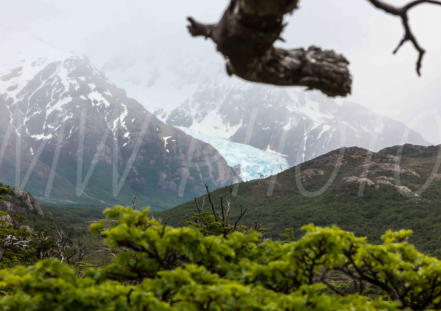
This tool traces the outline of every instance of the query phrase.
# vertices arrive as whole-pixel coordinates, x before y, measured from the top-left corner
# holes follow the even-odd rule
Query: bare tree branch
[[[217,222],[219,219],[218,215],[215,208],[214,203],[212,199],[211,194],[209,190],[209,188],[207,184],[205,184],[206,191],[208,198],[211,209],[214,217]]]
[[[389,14],[394,15],[400,17],[404,28],[404,33],[403,37],[393,52],[395,54],[399,51],[402,46],[407,42],[411,42],[414,47],[418,53],[418,58],[416,64],[416,71],[419,76],[421,76],[421,71],[423,59],[426,52],[424,48],[420,45],[417,39],[413,33],[409,23],[408,12],[413,8],[417,6],[422,4],[426,4],[441,5],[441,1],[431,0],[419,0],[413,1],[401,7],[397,7],[384,2],[380,0],[368,0],[371,4]]]
[[[234,224],[233,231],[236,231],[238,225],[243,217],[247,214],[248,210],[248,208],[244,209],[241,209],[240,215],[239,216],[236,220]]]
[[[220,197],[220,205],[221,209],[222,223],[225,224],[227,223],[225,216],[225,210],[223,197]]]
[[[137,198],[135,195],[132,200],[132,209],[136,210],[134,209],[136,209]]]
[[[211,38],[215,27],[215,25],[208,25],[199,23],[189,16],[187,19],[190,23],[187,27],[187,28],[192,36],[202,36],[206,38],[206,39]]]
[[[199,214],[202,213],[202,209],[200,207],[199,202],[196,197],[195,199],[194,197],[194,200],[197,211]]]
[[[195,37],[201,36],[213,40],[219,52],[223,54],[226,60],[226,70],[229,75],[235,75],[249,81],[282,86],[303,86],[309,89],[317,89],[330,96],[345,96],[351,93],[352,79],[349,69],[349,63],[345,57],[330,50],[325,50],[313,46],[308,48],[286,49],[277,48],[273,44],[278,40],[282,40],[281,34],[286,25],[283,21],[285,15],[293,12],[298,6],[299,0],[231,0],[218,24],[201,24],[190,16],[188,28],[191,35]],[[405,42],[411,42],[418,53],[416,68],[417,74],[421,76],[421,71],[425,50],[419,43],[410,26],[408,14],[411,9],[423,4],[441,5],[441,0],[414,0],[403,6],[399,7],[386,3],[382,0],[367,0],[375,7],[389,14],[400,17],[404,28],[404,35],[395,50],[394,54],[398,52]]]

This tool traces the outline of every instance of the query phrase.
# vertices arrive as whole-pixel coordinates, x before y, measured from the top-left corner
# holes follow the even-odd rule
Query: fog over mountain
[[[420,9],[413,19],[429,51],[425,61],[423,78],[417,78],[413,71],[415,58],[412,51],[406,50],[396,56],[389,55],[389,47],[401,34],[400,25],[392,18],[383,16],[362,1],[345,3],[352,8],[353,16],[339,16],[341,1],[328,1],[319,6],[305,1],[292,18],[284,37],[288,41],[280,45],[294,47],[315,44],[344,53],[352,62],[354,81],[353,95],[347,98],[329,99],[315,92],[308,92],[296,87],[282,88],[251,83],[226,75],[224,61],[210,42],[189,37],[185,25],[185,16],[194,15],[204,22],[216,21],[227,1],[209,3],[198,0],[190,0],[185,3],[174,3],[173,13],[169,9],[171,2],[167,1],[153,5],[137,1],[85,1],[25,0],[19,3],[7,0],[0,4],[1,13],[0,36],[7,39],[2,45],[0,66],[4,68],[16,62],[16,50],[24,51],[28,59],[39,53],[39,46],[49,46],[58,53],[76,54],[88,57],[93,65],[163,122],[178,127],[187,133],[214,146],[230,166],[238,170],[243,181],[270,175],[339,147],[356,145],[376,151],[388,146],[405,143],[426,144],[439,142],[441,124],[438,120],[440,94],[435,82],[438,76],[436,52],[441,50],[434,42],[426,22],[432,18],[432,12]],[[334,17],[323,13],[324,8],[328,12],[335,12]],[[378,31],[380,26],[389,31]]]
[[[317,92],[307,92],[299,88],[283,88],[247,82],[234,77],[228,77],[225,73],[223,61],[218,55],[203,48],[199,50],[192,48],[192,54],[174,53],[166,53],[174,48],[167,45],[173,41],[168,41],[162,45],[162,53],[151,53],[145,49],[145,58],[129,56],[123,51],[119,51],[101,66],[103,71],[142,103],[161,120],[213,145],[224,156],[231,166],[241,168],[243,180],[248,180],[271,175],[292,166],[343,146],[357,146],[376,151],[392,145],[407,143],[426,145],[428,141],[402,123],[375,113],[365,106],[359,105],[344,99],[331,99]],[[251,151],[230,142],[252,146],[268,153],[258,156],[269,160],[250,163],[245,155]],[[230,152],[234,146],[236,151]]]
[[[147,107],[175,105],[175,98],[180,96],[178,87],[173,87],[173,91],[167,89],[151,91],[148,97],[144,97],[146,91],[144,86],[134,87],[136,80],[143,76],[145,66],[135,66],[136,63],[149,63],[156,67],[163,67],[159,72],[167,72],[170,59],[180,59],[179,66],[183,79],[199,79],[192,74],[198,69],[185,65],[187,60],[199,60],[204,69],[214,66],[222,70],[224,65],[221,56],[215,53],[213,45],[207,41],[189,38],[185,26],[185,16],[192,15],[202,21],[213,22],[219,18],[227,1],[205,1],[201,0],[148,2],[133,0],[121,1],[111,0],[78,1],[58,0],[5,0],[0,3],[0,27],[9,31],[26,31],[58,48],[87,55],[96,66],[127,65],[132,68],[118,83],[122,87],[128,90],[128,95],[134,97]],[[405,122],[422,133],[427,140],[434,143],[441,143],[440,129],[434,120],[440,103],[439,81],[441,77],[441,60],[438,56],[441,51],[437,38],[437,31],[441,26],[437,10],[424,6],[411,13],[412,25],[422,44],[428,51],[424,63],[422,79],[414,73],[415,51],[408,45],[394,57],[391,52],[402,35],[402,28],[399,20],[375,10],[364,0],[350,1],[332,0],[327,1],[301,1],[301,8],[289,20],[289,25],[284,35],[286,42],[279,45],[293,47],[315,45],[334,49],[348,57],[354,77],[353,95],[347,99],[365,106],[376,112]],[[148,74],[154,74],[155,70],[150,70]],[[389,2],[400,4],[399,0]],[[5,57],[2,49],[0,56]]]

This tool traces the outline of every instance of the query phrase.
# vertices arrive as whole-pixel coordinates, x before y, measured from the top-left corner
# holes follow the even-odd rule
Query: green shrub
[[[0,199],[2,199],[4,195],[7,195],[11,193],[11,189],[9,187],[5,186],[4,186],[0,184]]]
[[[29,232],[23,228],[17,228],[8,220],[12,220],[6,212],[0,211],[0,268],[10,267],[19,264],[31,264],[38,260],[35,254],[35,250],[31,236]]]
[[[195,227],[175,228],[164,225],[148,216],[148,209],[140,211],[118,206],[105,211],[107,219],[91,226],[91,231],[104,237],[106,241],[117,254],[111,264],[79,274],[71,267],[54,260],[47,260],[28,267],[17,267],[0,271],[0,310],[253,310],[357,310],[436,309],[441,307],[441,262],[437,259],[423,255],[407,242],[410,231],[388,232],[383,236],[383,243],[379,245],[368,244],[365,238],[359,238],[338,228],[321,228],[310,225],[303,227],[306,233],[300,240],[285,242],[265,240],[256,231],[236,232],[226,235],[204,235]]]

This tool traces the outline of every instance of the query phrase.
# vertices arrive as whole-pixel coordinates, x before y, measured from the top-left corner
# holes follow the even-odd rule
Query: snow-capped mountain
[[[188,200],[202,193],[206,182],[212,189],[238,181],[237,175],[214,148],[157,119],[136,101],[127,97],[125,92],[114,85],[84,57],[58,52],[37,42],[32,44],[33,55],[15,54],[15,63],[9,61],[9,68],[4,65],[0,68],[0,181],[22,187],[48,202],[103,204],[130,204],[134,195],[139,206],[149,205],[155,208],[166,208]],[[37,57],[38,50],[43,57]]]
[[[246,87],[246,84],[235,79],[225,79],[223,72],[219,72],[219,63],[216,59],[203,57],[203,67],[194,62],[194,58],[186,54],[175,53],[171,56],[166,50],[162,53],[153,50],[143,51],[142,57],[134,52],[129,59],[126,53],[116,54],[115,59],[104,61],[97,58],[98,64],[101,60],[102,70],[120,85],[124,85],[129,95],[137,98],[148,110],[153,112],[162,122],[167,122],[168,116],[180,107],[183,102],[197,94],[202,86],[221,85],[225,90],[236,89],[240,92],[240,87]],[[186,133],[215,147],[230,166],[236,169],[242,180],[246,181],[269,176],[289,168],[286,155],[270,150],[259,149],[247,144],[236,143],[228,139],[229,130],[234,134],[234,129],[225,128],[201,127],[193,130],[182,124],[176,123],[178,127]],[[219,124],[219,120],[212,120],[208,118],[204,121],[209,125]],[[209,55],[213,55],[211,50]]]
[[[357,146],[369,148],[376,151],[398,143],[428,144],[418,133],[408,129],[405,125],[388,118],[377,115],[362,106],[351,103],[334,101],[316,92],[308,93],[279,88],[268,88],[255,85],[243,86],[237,89],[223,89],[217,86],[212,85],[205,88],[201,88],[189,99],[179,107],[171,111],[165,118],[166,122],[171,125],[185,127],[205,133],[212,136],[222,137],[238,143],[247,144],[263,150],[273,150],[286,155],[290,165],[294,165],[314,158],[320,155],[343,146]]]
[[[182,128],[188,128],[186,132],[215,146],[224,157],[231,159],[232,155],[227,141],[251,146],[265,152],[271,160],[260,163],[269,171],[278,173],[280,165],[275,165],[271,155],[282,154],[291,166],[344,146],[357,146],[376,151],[392,145],[408,143],[423,145],[428,144],[419,134],[411,130],[404,124],[376,114],[363,106],[341,100],[333,100],[317,92],[308,92],[298,88],[286,88],[267,86],[243,81],[233,77],[228,77],[224,70],[223,61],[212,51],[203,50],[191,55],[185,54],[168,59],[166,53],[145,53],[146,57],[134,54],[128,62],[122,56],[103,63],[103,70],[122,85],[160,119],[168,124]],[[239,162],[247,158],[244,149],[235,162]]]

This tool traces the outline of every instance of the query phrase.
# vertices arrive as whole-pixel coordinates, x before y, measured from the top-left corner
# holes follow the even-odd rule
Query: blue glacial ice
[[[179,127],[180,130],[193,137],[209,144],[215,148],[226,161],[229,166],[235,168],[240,167],[240,176],[243,181],[247,181],[256,179],[265,178],[276,174],[289,168],[289,165],[284,155],[278,153],[270,150],[267,151],[256,148],[249,145],[232,142],[225,138],[211,137],[204,134],[199,131],[192,129],[183,127]]]

